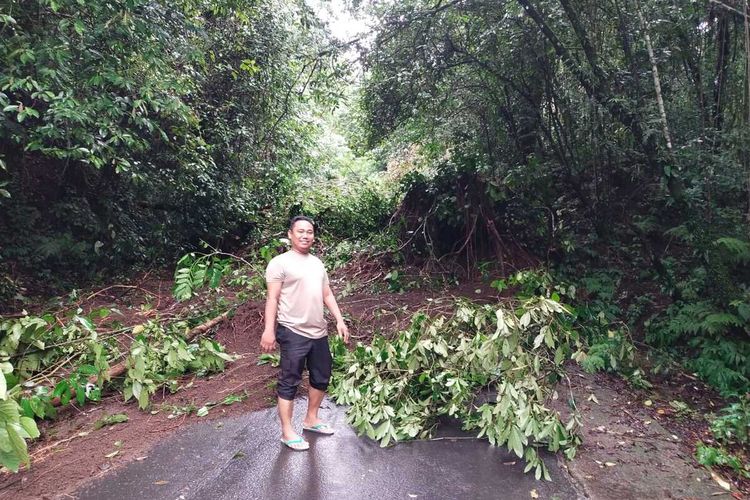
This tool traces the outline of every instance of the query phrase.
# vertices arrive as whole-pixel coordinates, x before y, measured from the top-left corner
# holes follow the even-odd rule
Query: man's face
[[[293,249],[301,253],[308,253],[311,246],[312,246],[314,239],[314,229],[312,224],[307,221],[302,220],[295,222],[291,230],[289,230],[288,235]]]

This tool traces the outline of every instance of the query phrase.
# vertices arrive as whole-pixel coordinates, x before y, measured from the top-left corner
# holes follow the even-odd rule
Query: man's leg
[[[292,421],[294,401],[285,399],[278,397],[278,412],[281,422],[282,434],[282,438],[287,441],[294,439],[299,437],[292,425]]]
[[[327,337],[313,340],[311,349],[307,357],[307,364],[309,375],[310,386],[308,392],[308,406],[306,415],[302,425],[309,427],[322,423],[318,416],[318,411],[322,402],[331,377],[332,360]]]
[[[300,437],[294,430],[292,423],[294,400],[298,385],[301,381],[306,355],[309,348],[309,339],[300,336],[280,325],[277,329],[277,341],[280,347],[280,364],[281,370],[279,376],[277,388],[277,397],[278,412],[281,423],[282,438],[287,441]]]
[[[303,426],[310,427],[322,423],[318,417],[318,412],[323,399],[325,395],[325,391],[317,389],[311,386],[310,385],[308,392],[308,404],[306,416],[303,422]]]

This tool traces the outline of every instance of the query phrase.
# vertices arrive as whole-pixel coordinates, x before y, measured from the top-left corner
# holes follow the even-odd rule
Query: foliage
[[[183,322],[170,323],[167,327],[150,320],[140,329],[131,346],[130,353],[126,360],[127,374],[123,383],[123,393],[125,401],[135,398],[140,408],[144,409],[148,407],[150,397],[161,386],[188,371],[192,371],[202,375],[223,370],[225,362],[234,360],[234,357],[224,352],[220,344],[210,339],[201,339],[197,342],[188,344],[183,338],[188,326]],[[169,387],[177,387],[174,383]]]
[[[255,230],[284,205],[298,174],[311,165],[306,143],[310,132],[300,116],[300,105],[308,100],[331,102],[336,97],[330,78],[343,71],[320,23],[304,2],[278,0],[181,2],[151,1],[7,0],[2,7],[0,59],[0,193],[4,216],[0,221],[0,237],[12,243],[3,247],[1,258],[12,265],[14,279],[25,276],[28,284],[48,287],[65,279],[93,278],[102,269],[123,269],[135,263],[150,262],[190,249],[201,240],[235,245],[253,238]]]
[[[724,393],[729,394],[746,392],[750,386],[750,344],[742,337],[750,328],[749,316],[747,310],[748,304],[746,300],[735,302],[726,309],[718,307],[713,301],[704,300],[693,302],[677,302],[669,307],[664,316],[653,321],[649,327],[650,338],[659,345],[677,345],[681,340],[686,339],[686,345],[697,352],[697,356],[688,361],[688,366],[696,371],[701,377]]]
[[[714,447],[699,443],[696,449],[696,458],[699,463],[707,467],[720,466],[729,467],[746,478],[750,478],[750,464],[745,463],[737,456],[727,452],[723,449]]]
[[[727,445],[736,444],[746,446],[750,441],[750,399],[744,397],[738,402],[733,403],[721,410],[716,418],[711,422],[711,432],[717,440]]]
[[[750,479],[750,462],[747,462],[747,446],[750,441],[750,400],[746,395],[721,410],[718,416],[713,417],[710,427],[710,431],[717,443],[716,447],[699,442],[696,449],[696,457],[699,463],[708,467],[717,466],[730,468],[740,475]],[[733,448],[740,451],[737,453],[732,453]]]
[[[477,430],[479,436],[486,436],[493,445],[504,445],[527,462],[526,470],[535,469],[536,478],[549,477],[537,450],[542,445],[553,451],[562,450],[571,459],[580,440],[576,433],[578,423],[574,414],[567,426],[560,422],[558,415],[544,406],[552,394],[552,385],[561,375],[562,365],[580,345],[576,333],[567,328],[565,307],[556,301],[537,296],[523,301],[516,309],[460,303],[451,317],[430,318],[421,313],[414,316],[411,327],[390,340],[377,336],[370,346],[358,345],[353,352],[347,352],[338,344],[333,347],[336,369],[330,394],[338,401],[350,405],[347,418],[357,430],[385,446],[396,441],[428,437],[440,416],[461,418],[465,428]]]
[[[25,440],[37,438],[40,434],[33,419],[22,415],[18,403],[6,397],[0,398],[0,465],[12,471],[18,471],[20,465],[29,463],[29,457]]]
[[[704,228],[691,221],[672,229],[671,233],[694,248],[693,254],[683,258],[683,262],[669,261],[666,270],[669,275],[669,290],[676,300],[661,314],[647,322],[647,339],[659,347],[672,348],[677,352],[688,357],[687,366],[726,395],[748,392],[750,388],[750,344],[747,336],[750,331],[750,280],[745,263],[750,255],[746,239],[721,235],[736,234],[736,230],[720,225]]]
[[[109,349],[106,342],[99,342],[91,320],[95,317],[103,317],[109,314],[108,310],[99,309],[86,316],[76,310],[67,323],[59,324],[50,317],[25,316],[17,319],[5,319],[0,326],[0,463],[9,470],[17,471],[20,465],[29,463],[26,440],[39,437],[34,418],[50,418],[55,415],[55,409],[51,403],[53,398],[59,398],[67,404],[75,390],[77,400],[82,403],[87,399],[99,399],[99,390],[97,386],[88,387],[88,376],[103,373],[109,367],[106,355]],[[72,358],[78,358],[81,364],[65,377],[60,377],[53,389],[44,385],[36,375],[48,368]]]
[[[388,291],[397,293],[404,291],[404,285],[402,282],[403,276],[396,268],[386,274],[383,279],[387,283]]]
[[[511,275],[507,280],[498,280],[492,284],[500,291],[507,286],[517,287],[517,296],[528,297],[541,294],[558,301],[563,297],[569,302],[569,327],[575,329],[586,346],[575,353],[574,358],[586,372],[606,371],[621,374],[636,384],[647,384],[639,370],[634,367],[635,347],[624,325],[619,322],[619,309],[614,303],[614,294],[616,287],[616,278],[610,273],[594,270],[579,279],[577,286],[546,270],[524,270]]]
[[[223,280],[229,286],[243,287],[245,291],[239,292],[238,298],[243,301],[249,292],[251,297],[261,298],[265,293],[265,267],[272,258],[280,253],[280,249],[284,248],[284,243],[279,239],[271,238],[269,242],[257,247],[250,252],[249,260],[211,248],[211,253],[191,252],[183,256],[177,263],[175,271],[175,282],[172,293],[178,301],[188,300],[198,295],[199,290],[207,286],[209,290],[217,290]],[[205,242],[203,246],[210,248]]]
[[[33,387],[40,382],[36,374],[67,359],[80,359],[80,366],[70,374],[67,380],[60,381],[54,389],[54,397],[62,397],[66,402],[70,399],[71,389],[76,390],[78,398],[83,398],[86,393],[92,394],[85,389],[85,379],[93,375],[97,375],[99,384],[104,382],[104,374],[109,367],[108,358],[116,356],[118,351],[108,338],[100,338],[94,326],[94,320],[107,317],[110,313],[109,308],[97,309],[86,315],[82,315],[80,309],[70,316],[68,323],[59,324],[51,315],[43,316],[26,316],[16,319],[6,320],[0,323],[0,359],[8,370],[5,378],[10,381],[7,388],[14,395],[22,391],[22,385]],[[42,404],[35,403],[35,398],[49,394],[38,394],[31,397],[27,405],[22,398],[21,403],[29,414],[29,408],[34,409],[28,416],[45,417]],[[2,390],[0,397],[6,395]]]
[[[623,364],[627,367],[632,364],[634,357],[634,348],[632,342],[620,332],[609,330],[605,338],[599,338],[591,344],[585,355],[578,360],[585,371],[592,373],[598,371],[604,371],[617,372],[624,368]]]
[[[222,257],[214,253],[205,255],[197,255],[194,251],[183,256],[177,263],[175,273],[173,296],[179,301],[187,300],[193,297],[198,289],[205,285],[213,289],[217,288],[223,277],[231,271],[231,259]]]
[[[710,431],[717,443],[716,447],[699,442],[696,449],[696,457],[699,463],[708,467],[717,466],[730,468],[743,477],[750,478],[750,464],[747,460],[747,446],[750,441],[750,401],[749,396],[745,395],[735,402],[722,409],[717,416],[713,417],[710,426]],[[731,450],[739,450],[733,454]]]
[[[280,357],[278,354],[262,353],[258,358],[257,365],[261,365],[268,364],[273,367],[278,367],[280,364]]]
[[[123,383],[125,398],[137,397],[141,408],[148,404],[149,396],[162,384],[175,388],[174,378],[187,371],[203,374],[223,369],[225,362],[234,359],[215,341],[203,338],[187,343],[183,337],[189,329],[189,320],[179,320],[165,325],[163,320],[155,319],[142,326],[108,328],[104,326],[112,310],[103,307],[85,314],[78,308],[65,317],[27,315],[0,321],[0,464],[16,472],[20,465],[29,462],[25,441],[39,436],[34,420],[55,418],[58,405],[66,406],[73,400],[79,405],[100,399],[104,384],[109,381],[110,365],[121,358],[116,336],[126,333],[135,337],[126,361],[128,371]]]
[[[95,421],[93,426],[94,430],[97,430],[107,426],[115,425],[119,423],[123,423],[128,422],[129,418],[127,414],[121,413],[116,414],[110,414],[103,416]]]
[[[363,240],[380,231],[387,223],[393,211],[393,201],[376,183],[354,178],[350,178],[336,183],[327,180],[324,188],[305,191],[305,195],[301,203],[301,213],[307,214],[315,220],[320,229],[326,236],[338,239],[348,239]]]
[[[404,3],[374,3],[368,8],[378,28],[372,50],[367,53],[362,105],[369,145],[385,152],[385,160],[401,184],[402,239],[406,258],[425,265],[454,263],[470,275],[479,262],[493,261],[502,271],[508,261],[519,267],[542,261],[576,271],[574,282],[594,295],[580,310],[593,307],[610,325],[623,318],[621,302],[630,301],[626,325],[606,328],[593,343],[597,367],[604,367],[605,351],[618,351],[618,340],[646,320],[648,342],[685,358],[689,367],[726,394],[748,391],[749,244],[747,238],[747,175],[750,170],[746,89],[746,47],[733,41],[744,40],[744,19],[724,4],[681,1],[592,5],[576,0],[541,0],[450,2],[439,5],[419,0]],[[646,33],[652,43],[653,57],[646,48]]]

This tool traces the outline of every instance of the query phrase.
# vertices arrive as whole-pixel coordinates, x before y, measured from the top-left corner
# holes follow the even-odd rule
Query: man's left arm
[[[347,325],[345,323],[337,302],[329,284],[324,284],[323,299],[324,303],[336,320],[336,326],[338,334],[341,336],[345,343],[349,343],[349,333]]]

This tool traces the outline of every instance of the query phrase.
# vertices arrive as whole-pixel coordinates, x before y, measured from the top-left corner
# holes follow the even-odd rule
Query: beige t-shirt
[[[311,338],[321,338],[327,335],[327,324],[324,316],[323,289],[328,283],[328,276],[323,264],[318,258],[310,254],[303,254],[290,250],[273,258],[269,263],[266,270],[266,282],[271,283],[282,283],[277,318],[278,323],[303,336]]]

